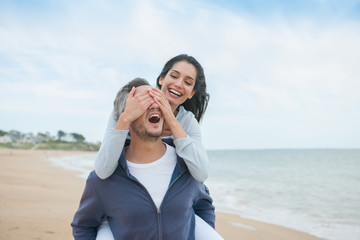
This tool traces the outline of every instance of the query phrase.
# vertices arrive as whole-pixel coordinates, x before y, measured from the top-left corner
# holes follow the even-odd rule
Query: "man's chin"
[[[142,135],[144,141],[156,141],[161,137],[162,133],[163,132],[150,132],[146,131],[144,135],[143,133],[143,137]]]

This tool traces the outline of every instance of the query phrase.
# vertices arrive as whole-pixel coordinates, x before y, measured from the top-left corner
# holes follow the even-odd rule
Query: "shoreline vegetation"
[[[4,143],[0,143],[0,148],[19,149],[24,149],[24,150],[28,149],[33,150],[37,149],[42,150],[54,150],[75,151],[90,151],[95,152],[99,150],[100,144],[83,142],[77,142],[55,141],[47,141],[49,142],[44,142],[37,144],[24,144]]]
[[[48,159],[73,155],[84,155],[94,152],[84,151],[77,151],[26,149],[0,148],[0,190],[1,194],[0,203],[0,240],[31,239],[64,240],[73,239],[70,223],[79,204],[80,198],[85,186],[85,180],[75,176],[79,173],[72,170],[68,170],[52,165]],[[301,232],[284,227],[243,218],[239,216],[220,212],[216,212],[216,229],[225,240],[243,239],[252,240],[258,239],[277,240],[320,240],[320,238]]]
[[[57,136],[53,136],[48,132],[42,133],[40,132],[36,134],[30,133],[22,133],[16,130],[11,130],[8,132],[0,130],[0,148],[26,149],[59,150],[84,151],[98,151],[100,147],[101,142],[94,143],[86,142],[84,136],[78,133],[67,133],[61,130],[57,131]]]

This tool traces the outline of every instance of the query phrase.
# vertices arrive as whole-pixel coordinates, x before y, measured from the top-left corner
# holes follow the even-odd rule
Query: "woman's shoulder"
[[[195,118],[194,114],[190,111],[186,110],[183,106],[179,106],[179,111],[176,117],[177,120],[179,121],[181,119]]]
[[[191,129],[194,125],[198,125],[198,123],[194,115],[191,111],[187,111],[183,106],[180,106],[179,109],[179,111],[176,117],[176,118],[180,124],[181,124],[185,131],[187,131],[190,127]]]

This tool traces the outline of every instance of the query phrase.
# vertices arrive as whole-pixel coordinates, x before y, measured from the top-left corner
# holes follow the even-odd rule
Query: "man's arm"
[[[100,225],[104,216],[104,211],[102,206],[98,195],[95,190],[94,181],[97,177],[94,171],[89,176],[87,180],[84,192],[81,199],[79,207],[77,211],[74,216],[73,222],[71,224],[73,231],[73,235],[76,240],[87,240],[96,239],[97,229]]]
[[[199,197],[195,204],[193,206],[196,215],[200,217],[212,227],[215,228],[215,214],[214,210],[215,208],[212,204],[213,201],[209,194],[207,187],[203,184],[199,184],[200,186]]]

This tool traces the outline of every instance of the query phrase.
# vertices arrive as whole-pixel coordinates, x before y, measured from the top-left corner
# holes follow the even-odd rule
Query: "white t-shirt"
[[[145,164],[139,164],[126,161],[130,172],[133,176],[137,178],[140,183],[143,184],[149,193],[157,207],[159,208],[167,190],[177,161],[177,157],[176,153],[175,148],[169,145],[165,144],[166,148],[165,154],[159,159],[153,162]]]

